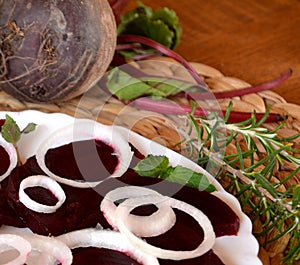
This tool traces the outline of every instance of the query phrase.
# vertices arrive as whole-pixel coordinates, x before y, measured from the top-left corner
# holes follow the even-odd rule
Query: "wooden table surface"
[[[183,29],[182,40],[176,51],[189,61],[197,61],[215,67],[228,76],[234,76],[255,85],[277,77],[289,68],[293,68],[293,75],[283,84],[273,90],[283,96],[288,102],[300,104],[300,1],[296,0],[208,0],[142,0],[144,4],[157,8],[166,6],[176,11]],[[125,9],[131,9],[136,6],[136,1],[130,1]]]

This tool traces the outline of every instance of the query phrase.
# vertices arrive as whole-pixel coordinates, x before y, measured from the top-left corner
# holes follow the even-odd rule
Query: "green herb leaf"
[[[194,171],[188,168],[180,166],[175,166],[172,171],[170,171],[168,175],[166,173],[163,177],[163,178],[169,180],[167,181],[178,183],[182,185],[194,188],[201,190],[206,190],[204,191],[212,192],[216,190],[216,189],[208,180],[203,174]]]
[[[110,71],[108,75],[107,86],[110,92],[115,95],[121,100],[129,101],[141,96],[147,94],[151,87],[147,84],[138,79],[131,76],[125,72],[117,68],[115,68]]]
[[[21,136],[21,132],[19,127],[16,123],[13,118],[12,118],[8,115],[6,115],[6,118],[4,124],[2,125],[1,132],[2,136],[7,142],[15,144],[18,142]]]
[[[110,92],[115,95],[121,100],[123,100],[127,102],[142,96],[165,97],[178,94],[180,92],[188,89],[193,85],[188,83],[181,81],[173,79],[154,77],[137,78],[133,77],[129,74],[122,70],[118,68],[113,68],[109,73],[107,77],[107,82],[106,84]]]
[[[125,15],[121,17],[121,22],[118,27],[118,34],[133,34],[147,37],[152,39],[164,45],[169,48],[175,48],[179,44],[182,33],[182,30],[179,24],[179,21],[175,11],[165,8],[160,9],[153,11],[152,8],[146,6],[139,2],[139,6],[135,9],[126,13]]]
[[[140,176],[153,177],[159,177],[163,171],[164,171],[168,168],[169,160],[168,158],[164,156],[160,156],[148,155],[147,157],[139,162],[134,169]]]
[[[201,190],[205,190],[209,192],[215,191],[216,189],[208,180],[204,175],[182,166],[174,166],[176,167],[169,166],[169,159],[165,156],[160,156],[148,155],[145,159],[141,160],[134,169],[140,176],[158,178],[167,180],[167,181],[176,183]]]
[[[29,123],[21,132],[22,133],[27,134],[35,130],[37,125],[38,124],[33,123]]]

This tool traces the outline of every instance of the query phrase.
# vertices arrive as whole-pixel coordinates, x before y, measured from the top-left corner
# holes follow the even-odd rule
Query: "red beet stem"
[[[197,116],[208,116],[208,112],[216,112],[220,117],[224,117],[226,111],[218,110],[206,110],[198,108],[194,109],[189,106],[179,105],[176,103],[167,101],[159,100],[153,100],[149,98],[139,98],[130,103],[131,106],[142,109],[164,114],[183,115],[190,113],[192,113]],[[236,112],[231,110],[229,117],[228,122],[234,123],[235,122],[241,122],[251,118],[254,113]],[[281,121],[285,119],[282,115],[270,113],[265,121],[266,122],[276,122]],[[262,113],[256,113],[255,115],[257,122],[266,114]]]
[[[122,12],[124,8],[127,4],[130,1],[128,0],[109,0],[109,3],[114,14],[116,21],[117,24],[121,23],[120,22],[120,17]]]
[[[221,92],[215,92],[213,93],[215,97],[215,98],[219,99],[226,98],[230,98],[238,96],[240,96],[248,94],[261,92],[267,90],[273,89],[275,87],[280,85],[292,75],[292,69],[288,69],[288,70],[284,72],[278,77],[274,79],[255,86],[247,87],[243,89],[229,91]],[[196,100],[202,99],[208,99],[212,98],[210,93],[202,92],[187,93],[183,92],[179,94],[178,95],[178,96]]]
[[[139,43],[150,47],[175,60],[182,64],[189,72],[198,84],[202,86],[207,87],[206,83],[203,80],[198,74],[194,68],[182,57],[178,54],[172,50],[157,42],[149,38],[142,36],[137,35],[133,35],[127,34],[129,35],[123,35],[119,36],[117,42],[120,43]]]

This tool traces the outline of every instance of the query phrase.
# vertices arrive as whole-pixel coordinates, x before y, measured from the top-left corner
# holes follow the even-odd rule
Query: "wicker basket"
[[[11,111],[19,111],[28,109],[32,109],[47,112],[59,112],[68,114],[77,117],[83,117],[95,119],[105,124],[117,124],[128,128],[146,137],[162,144],[179,152],[178,142],[181,140],[181,135],[177,125],[183,120],[175,116],[167,116],[148,111],[141,110],[124,104],[95,87],[80,97],[64,102],[53,104],[39,104],[19,101],[4,92],[0,91],[0,110]],[[272,104],[271,112],[278,113],[285,115],[288,114],[288,119],[285,121],[286,125],[278,131],[279,136],[288,136],[293,135],[300,131],[300,106],[286,102],[286,100],[277,94],[271,91],[256,93],[230,99],[219,100],[219,104],[222,109],[226,109],[230,100],[233,102],[233,110],[249,112],[255,110],[258,112],[265,112],[267,105]],[[220,71],[209,66],[198,63],[191,63],[208,85],[212,91],[223,91],[243,88],[251,85],[235,77],[224,76]],[[188,73],[180,66],[171,60],[171,64],[169,59],[164,57],[160,57],[145,63],[142,70],[149,74],[157,74],[158,72],[168,77],[174,77],[189,81],[193,81]],[[290,240],[289,236],[285,236],[271,244],[268,244],[266,248],[261,248],[259,255],[264,265],[275,264],[280,264]],[[274,174],[274,181],[280,181],[296,168],[287,162],[284,166],[278,167],[278,169]],[[300,176],[299,174],[284,185],[300,184]],[[259,232],[262,228],[261,222],[258,219],[253,225],[254,232]],[[300,146],[300,139],[298,138],[292,143],[299,156]],[[269,123],[263,125],[269,129],[274,129],[279,123]],[[227,154],[236,152],[234,145],[226,149]],[[262,244],[266,237],[258,239]],[[187,103],[183,98],[181,104]],[[272,236],[272,230],[268,236]],[[140,68],[140,64],[135,66]]]

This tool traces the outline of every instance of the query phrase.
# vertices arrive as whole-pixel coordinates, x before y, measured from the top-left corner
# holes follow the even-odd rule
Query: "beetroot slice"
[[[236,235],[240,226],[239,218],[231,208],[224,202],[215,196],[205,191],[201,191],[188,187],[183,187],[178,184],[160,180],[160,179],[151,178],[138,176],[131,168],[123,176],[117,179],[111,179],[99,185],[96,189],[99,194],[106,194],[110,190],[114,189],[120,186],[120,183],[124,183],[130,185],[145,186],[149,186],[153,189],[164,195],[172,197],[176,199],[184,201],[194,206],[204,212],[210,220],[214,228],[217,237],[228,235]],[[160,185],[153,185],[158,183]]]
[[[10,165],[10,159],[8,154],[5,149],[1,146],[0,147],[0,162],[1,160],[0,165],[0,176],[4,174],[6,172]]]
[[[80,248],[72,250],[73,256],[73,261],[72,265],[81,265],[85,264],[94,265],[102,264],[109,265],[137,265],[141,264],[132,259],[125,254],[120,252],[106,249],[104,249],[89,247],[91,248]]]
[[[0,183],[0,226],[3,225],[9,225],[17,227],[25,227],[25,224],[13,210],[8,203],[7,198],[7,193],[6,191],[8,182],[7,178]]]
[[[102,197],[92,189],[79,189],[64,185],[61,185],[66,195],[66,200],[62,207],[61,207],[54,213],[47,214],[34,212],[26,207],[19,201],[18,194],[20,182],[25,178],[31,175],[38,174],[42,174],[41,170],[39,169],[35,158],[30,158],[23,166],[19,167],[13,171],[9,178],[8,199],[9,203],[14,210],[25,222],[28,227],[34,232],[39,234],[57,236],[70,231],[96,226],[99,223],[106,222],[99,209],[99,207]],[[33,188],[25,190],[29,196],[41,202],[51,205],[55,200],[52,193],[44,189],[38,188]]]
[[[96,181],[103,180],[108,177],[114,172],[116,167],[118,164],[118,158],[115,154],[114,149],[110,146],[99,140],[86,140],[72,143],[48,150],[46,157],[46,166],[54,173],[62,177],[72,177],[73,180],[78,179],[86,181]]]

